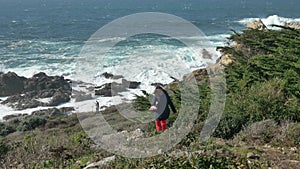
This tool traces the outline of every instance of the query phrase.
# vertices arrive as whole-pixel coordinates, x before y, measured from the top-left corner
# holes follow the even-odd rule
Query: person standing
[[[96,99],[96,113],[99,113],[100,106],[98,101]]]
[[[170,97],[166,91],[160,86],[156,86],[154,93],[154,97],[153,97],[151,102],[151,106],[149,110],[154,111],[154,114],[156,129],[158,132],[163,131],[167,129],[167,119],[168,119],[170,114],[170,110],[169,105],[174,113],[178,113],[177,112],[173,103]]]

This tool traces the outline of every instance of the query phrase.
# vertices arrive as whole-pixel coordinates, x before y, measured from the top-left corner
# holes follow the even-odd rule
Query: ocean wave
[[[80,41],[68,41],[59,39],[53,40],[33,39],[31,40],[1,40],[0,43],[1,46],[0,51],[0,56],[2,67],[0,64],[0,71],[6,72],[9,71],[13,71],[21,75],[26,77],[30,77],[36,73],[43,71],[49,75],[70,75],[74,70],[74,65],[72,62],[80,52],[80,49],[83,43]]]
[[[66,76],[71,79],[73,74],[76,70],[76,65],[75,61],[81,49],[83,42],[79,41],[40,40],[33,39],[35,40],[1,40],[4,46],[6,46],[5,51],[0,51],[3,66],[0,65],[0,71],[6,72],[9,71],[13,71],[22,76],[29,77],[42,71],[50,75],[61,75]],[[159,37],[162,38],[153,43],[150,38],[145,43],[145,39],[138,39],[139,46],[135,44],[120,46],[116,46],[111,54],[115,56],[101,61],[105,64],[102,73],[111,69],[120,69],[126,65],[130,68],[130,63],[126,63],[127,58],[131,59],[143,57],[148,58],[153,56],[157,59],[170,59],[170,62],[176,63],[176,57],[181,59],[184,64],[186,64],[185,68],[195,69],[207,66],[207,64],[203,64],[204,60],[199,56],[201,58],[186,56],[190,48],[183,46],[177,46],[178,42],[174,43],[164,43],[174,41],[174,37]],[[188,40],[197,43],[197,41],[205,40],[209,40],[209,47],[213,48],[224,45],[225,41],[229,34],[217,34],[213,35],[200,37],[180,37],[180,39]],[[119,37],[102,39],[102,42],[110,41],[117,42],[125,40],[125,38]],[[141,64],[147,65],[149,60],[145,59],[141,59]],[[213,56],[213,62],[220,56]],[[168,56],[176,56],[175,58],[171,58]],[[101,45],[98,49],[101,50]]]
[[[279,28],[275,28],[270,25],[276,24],[274,25],[282,25],[282,26],[286,24],[286,23],[299,22],[300,22],[300,18],[289,18],[283,17],[276,15],[272,15],[265,18],[245,18],[238,21],[237,22],[243,25],[247,25],[247,24],[256,20],[257,20],[261,19],[263,23],[267,26],[268,29],[277,29]]]
[[[125,45],[123,46],[127,46],[131,43],[134,45],[146,45],[153,42],[154,41],[160,42],[160,43],[156,43],[156,46],[164,45],[162,43],[167,43],[172,42],[173,45],[177,45],[176,44],[174,40],[180,41],[188,41],[194,43],[202,42],[203,40],[211,42],[213,46],[217,46],[213,44],[219,44],[226,41],[227,37],[231,36],[228,34],[221,33],[221,34],[206,35],[200,36],[188,36],[172,37],[161,35],[153,35],[155,36],[148,35],[150,36],[144,35],[140,35],[127,38],[125,37],[111,37],[100,39],[94,39],[90,40],[90,44],[104,43],[108,42],[113,43],[117,43],[126,41]],[[179,44],[180,46],[180,43],[176,43]]]
[[[6,72],[6,68],[4,64],[0,64],[0,72]]]

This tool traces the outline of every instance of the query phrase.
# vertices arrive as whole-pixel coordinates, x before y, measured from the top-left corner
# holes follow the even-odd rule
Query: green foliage
[[[271,143],[276,146],[280,146],[295,147],[299,147],[300,145],[300,123],[285,123],[280,126],[280,130],[276,131],[276,135],[274,139],[273,139]]]
[[[242,91],[244,87],[249,87],[257,82],[262,82],[277,77],[286,81],[285,91],[289,94],[292,94],[300,98],[299,87],[300,83],[298,79],[300,78],[300,51],[298,46],[300,45],[300,35],[299,31],[295,31],[288,29],[284,29],[280,31],[275,31],[271,30],[265,31],[253,30],[245,30],[243,34],[235,34],[229,39],[238,44],[237,47],[230,47],[218,48],[225,53],[232,55],[232,59],[236,62],[226,69],[227,75],[227,82],[230,92]]]
[[[267,119],[273,119],[277,122],[284,120],[300,121],[300,90],[300,51],[298,46],[300,45],[300,32],[292,29],[283,29],[279,31],[267,30],[261,31],[259,30],[249,29],[240,34],[234,34],[229,39],[237,44],[233,47],[227,47],[219,48],[224,54],[229,54],[234,61],[234,63],[226,67],[225,72],[226,72],[227,86],[229,90],[227,97],[224,116],[215,132],[215,136],[226,138],[230,138],[241,130],[243,126],[259,121]]]
[[[215,136],[226,138],[230,138],[241,130],[243,126],[249,124],[267,119],[273,119],[278,122],[285,120],[300,121],[299,110],[299,100],[293,98],[286,98],[285,94],[284,89],[285,84],[283,80],[277,79],[273,79],[266,82],[261,83],[257,83],[253,85],[249,88],[244,90],[239,93],[232,93],[228,95],[226,104],[224,117],[221,121],[215,133]]]
[[[187,156],[183,155],[175,155],[171,156],[165,155],[159,155],[151,158],[141,159],[129,159],[122,157],[117,157],[116,161],[112,162],[109,167],[116,168],[146,168],[152,169],[157,168],[207,168],[216,169],[239,168],[250,168],[245,158],[240,157],[235,154],[229,152],[227,153],[221,153],[215,152],[213,153],[189,153]]]
[[[228,54],[235,61],[225,69],[228,92],[227,93],[225,112],[213,136],[229,139],[237,135],[242,141],[282,146],[300,146],[300,128],[299,123],[300,99],[300,31],[285,28],[279,31],[267,30],[262,31],[256,30],[246,30],[241,34],[236,33],[228,39],[235,42],[235,46],[228,46],[219,48],[224,54]],[[65,120],[52,119],[56,123],[48,124],[49,128],[45,127],[43,131],[35,130],[30,132],[22,133],[22,139],[15,142],[0,139],[0,157],[6,158],[3,163],[23,164],[25,168],[83,168],[88,161],[97,161],[112,154],[91,149],[92,142],[78,124],[76,115],[73,120],[69,117]],[[195,75],[199,83],[199,115],[192,130],[175,148],[179,149],[179,153],[170,153],[142,159],[132,159],[121,157],[112,162],[108,168],[234,168],[262,168],[262,166],[245,158],[229,152],[214,151],[222,146],[213,142],[209,150],[199,143],[199,135],[209,110],[211,98],[211,92],[208,75],[204,74]],[[4,136],[10,133],[17,126],[19,131],[27,131],[46,124],[46,119],[40,117],[31,116],[8,124],[0,123],[0,135]],[[177,110],[180,110],[182,88],[179,88],[181,81],[168,85],[168,91]],[[144,96],[137,96],[133,103],[136,110],[146,113],[150,107],[149,94]],[[120,121],[121,116],[115,110],[105,114],[109,121]],[[150,123],[146,126],[146,136],[150,137],[157,134],[154,123]],[[171,114],[167,125],[171,125],[176,119],[177,115]],[[133,123],[120,123],[120,130],[126,125],[134,127]],[[233,147],[247,153],[249,149]],[[281,121],[290,120],[287,126]],[[200,154],[197,150],[207,149]],[[187,86],[186,90],[195,91]],[[186,97],[192,100],[198,97]],[[14,138],[14,134],[9,136]],[[181,110],[184,112],[189,110]]]
[[[197,123],[198,121],[198,123],[205,120],[209,110],[211,95],[211,91],[209,85],[207,81],[205,81],[205,82],[199,85],[199,93],[200,97],[199,95],[200,100],[199,107],[199,115]]]
[[[226,114],[222,119],[218,125],[214,133],[213,132],[213,136],[222,138],[229,139],[231,138],[241,130],[243,126],[246,122],[246,118],[245,118],[240,114]]]
[[[77,146],[83,146],[85,148],[89,148],[90,144],[91,144],[91,140],[90,139],[86,133],[85,131],[81,131],[77,133],[72,139],[73,143]]]
[[[14,129],[10,126],[4,123],[0,123],[0,136],[5,136],[11,133],[15,132],[15,129]]]
[[[30,117],[26,119],[20,123],[17,129],[20,131],[27,131],[35,129],[35,128],[43,125],[48,121],[45,118],[41,117],[34,116],[30,116]]]
[[[4,157],[6,155],[10,148],[9,147],[6,143],[6,139],[4,138],[0,138],[0,163],[3,156]]]
[[[300,146],[300,124],[298,123],[299,124],[295,124],[289,127],[288,130],[289,134],[288,132],[288,137],[291,138],[291,139],[293,142],[295,146]]]
[[[144,96],[135,95],[136,98],[134,99],[133,104],[134,108],[139,111],[147,111],[149,109],[151,105],[150,104],[149,98]]]
[[[266,120],[258,122],[249,125],[247,126],[239,133],[238,132],[237,136],[234,138],[248,143],[253,143],[263,145],[271,142],[279,132],[279,127],[275,121],[273,120]]]
[[[193,143],[197,141],[197,136],[198,138],[200,134],[198,133],[200,132],[191,132],[187,134],[185,138],[180,141],[179,145],[183,147],[188,147]]]

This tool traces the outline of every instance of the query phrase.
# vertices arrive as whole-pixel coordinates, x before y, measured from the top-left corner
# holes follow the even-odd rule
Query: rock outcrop
[[[48,76],[44,73],[39,73],[35,75],[31,78],[20,77],[16,74],[12,72],[8,72],[8,73],[0,75],[0,84],[1,92],[0,96],[10,96],[6,100],[2,101],[2,104],[7,104],[7,105],[16,109],[21,110],[29,108],[34,108],[40,106],[55,106],[69,101],[72,91],[69,81],[65,79],[61,76]]]
[[[300,29],[300,22],[292,22],[288,23],[284,23],[286,24],[283,26],[285,26],[296,29]]]
[[[50,117],[55,116],[62,116],[66,115],[70,112],[74,110],[74,108],[72,107],[64,107],[59,109],[55,108],[51,108],[47,109],[39,110],[32,112],[32,115],[41,116],[46,116]]]
[[[19,77],[16,73],[12,72],[9,72],[5,74],[4,73],[0,73],[0,96],[8,96],[20,93],[20,92],[24,91],[24,89],[26,78],[24,77]]]
[[[114,75],[110,73],[106,72],[102,74],[102,76],[108,79],[119,79],[124,77],[120,75]]]
[[[122,83],[115,83],[117,82],[107,83],[97,87],[95,87],[95,95],[101,95],[99,96],[109,97],[118,95],[121,92],[127,91],[127,89],[134,89],[138,88],[138,86],[142,83],[140,82],[132,81],[128,81],[124,79],[122,79]]]
[[[256,20],[247,24],[247,28],[250,29],[255,29],[262,30],[267,29],[266,25],[263,23],[261,19],[257,20]]]
[[[10,120],[19,118],[29,115],[27,114],[10,114],[12,115],[7,115],[3,117],[3,120],[7,121]]]

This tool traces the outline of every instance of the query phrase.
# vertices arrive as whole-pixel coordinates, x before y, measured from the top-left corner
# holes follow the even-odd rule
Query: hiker
[[[177,112],[173,103],[171,100],[171,99],[167,92],[160,86],[156,86],[154,93],[154,97],[153,97],[151,102],[151,106],[149,110],[154,111],[155,122],[156,126],[156,129],[159,133],[159,131],[163,131],[167,129],[167,124],[166,120],[169,118],[170,112],[169,105],[174,113],[178,113]]]
[[[98,101],[96,99],[96,112],[99,113],[99,110],[100,106]]]

